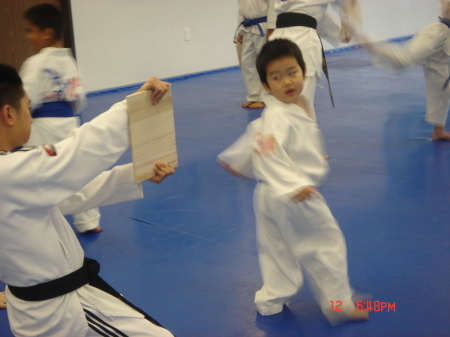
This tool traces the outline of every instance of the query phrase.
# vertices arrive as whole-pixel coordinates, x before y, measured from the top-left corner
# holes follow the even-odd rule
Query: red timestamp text
[[[396,312],[396,302],[390,303],[391,302],[371,301],[357,301],[356,305],[356,309],[359,311],[363,311],[365,310],[379,312],[388,311],[388,312],[392,311]],[[332,311],[340,312],[342,311],[341,306],[342,308],[342,301],[330,301]]]

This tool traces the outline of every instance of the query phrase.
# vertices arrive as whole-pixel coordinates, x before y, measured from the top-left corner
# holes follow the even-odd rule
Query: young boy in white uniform
[[[29,108],[30,103],[22,87],[21,79],[13,68],[0,63],[0,280],[8,285],[6,291],[8,317],[12,332],[17,336],[66,336],[75,337],[112,335],[118,331],[130,336],[173,336],[170,332],[144,318],[143,314],[125,304],[125,300],[90,285],[95,283],[99,287],[99,279],[91,269],[91,263],[83,264],[84,253],[73,231],[63,215],[81,211],[95,206],[113,204],[142,197],[141,185],[134,183],[132,164],[119,166],[105,172],[129,146],[127,108],[125,101],[116,104],[108,111],[81,127],[73,130],[66,139],[53,145],[40,146],[33,149],[20,148],[29,138],[32,120]],[[153,102],[157,103],[170,86],[152,77],[140,90],[153,90]],[[152,181],[159,182],[174,172],[170,165],[160,163],[155,168],[156,178]]]
[[[238,27],[236,43],[241,43],[241,69],[245,85],[247,89],[247,101],[241,105],[245,108],[262,108],[264,105],[260,97],[264,91],[261,85],[255,65],[256,56],[259,52],[266,41],[267,37],[275,27],[276,17],[274,10],[274,4],[275,0],[239,0]]]
[[[86,97],[81,77],[78,71],[76,63],[69,48],[63,48],[63,23],[61,14],[57,8],[50,4],[39,4],[28,9],[24,14],[26,31],[26,37],[32,48],[37,54],[27,59],[22,66],[19,73],[22,79],[26,93],[31,101],[32,114],[34,121],[28,146],[38,146],[44,144],[53,144],[66,138],[70,131],[80,125],[80,120],[78,114],[86,105]],[[97,207],[84,212],[73,215],[74,225],[79,232],[100,232],[100,213]]]
[[[329,166],[323,156],[323,143],[321,134],[311,112],[311,106],[302,93],[306,69],[300,50],[293,42],[283,39],[276,39],[266,43],[257,59],[257,67],[261,82],[268,94],[263,98],[266,105],[261,117],[250,124],[245,134],[218,156],[219,162],[231,173],[244,175],[254,178],[258,181],[254,196],[254,204],[257,223],[258,254],[264,287],[256,293],[255,301],[258,312],[262,315],[273,315],[282,311],[285,303],[301,289],[303,281],[302,267],[309,278],[316,298],[324,314],[331,324],[336,325],[349,320],[368,320],[368,311],[356,309],[352,300],[353,292],[349,284],[345,241],[342,232],[316,187],[325,179]],[[333,310],[332,303],[340,303],[340,310]]]
[[[342,42],[349,42],[351,37],[347,29],[347,25],[359,23],[361,18],[358,5],[358,0],[277,0],[274,7],[277,15],[277,23],[276,28],[269,39],[284,38],[289,39],[297,44],[302,52],[305,62],[307,70],[304,86],[303,94],[312,105],[312,113],[315,114],[314,109],[314,102],[316,87],[321,77],[323,62],[323,50],[321,41],[319,35],[336,47]],[[327,13],[327,9],[329,4],[333,4],[339,11],[341,22],[340,28]]]
[[[432,140],[450,140],[450,133],[444,131],[444,127],[446,122],[450,101],[450,88],[448,81],[450,74],[449,69],[450,43],[450,0],[441,0],[441,22],[437,22],[429,24],[420,31],[409,41],[404,45],[399,45],[394,43],[374,44],[367,44],[369,51],[375,55],[379,62],[387,62],[396,69],[402,69],[413,64],[422,64],[425,78],[426,94],[426,122],[434,126],[434,130],[432,136]]]

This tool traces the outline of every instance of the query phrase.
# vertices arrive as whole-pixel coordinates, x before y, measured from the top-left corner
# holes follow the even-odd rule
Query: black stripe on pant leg
[[[92,318],[96,320],[105,326],[111,329],[118,334],[123,337],[128,337],[127,335],[116,328],[105,322],[101,319],[95,315],[91,312],[86,309],[83,309],[87,315],[88,315]]]
[[[91,318],[86,315],[86,318],[90,326],[94,326],[98,327],[94,330],[97,332],[99,332],[97,328],[98,328],[104,331],[105,335],[105,336],[112,337],[120,337],[107,328],[103,326],[98,322],[96,322]]]
[[[100,335],[105,337],[109,337],[109,335],[102,332],[93,325],[89,323],[88,322],[88,326],[94,331]]]

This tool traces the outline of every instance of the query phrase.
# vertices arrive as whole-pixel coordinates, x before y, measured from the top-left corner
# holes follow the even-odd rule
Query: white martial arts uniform
[[[266,34],[268,29],[275,29],[276,17],[274,10],[274,4],[275,0],[239,0],[238,24],[239,26],[237,33],[243,36],[241,52],[241,69],[243,77],[247,90],[247,101],[261,101],[261,95],[264,91],[255,65],[256,57],[262,48],[266,41]],[[260,36],[262,35],[257,25],[246,27],[240,24],[246,19],[255,19],[267,16],[267,21],[259,24],[265,36]]]
[[[25,61],[19,73],[23,82],[23,86],[31,102],[31,106],[32,114],[45,103],[54,102],[69,102],[75,115],[86,107],[86,96],[82,80],[77,68],[75,60],[70,49],[66,48],[59,48],[49,47],[43,49],[38,53]],[[50,117],[34,118],[31,130],[31,134],[27,146],[36,146],[44,144],[53,144],[65,139],[72,129],[79,127],[81,121],[77,115],[70,117]],[[85,212],[73,214],[74,224],[79,232],[83,232],[94,229],[99,226],[100,218],[100,213],[98,208],[93,208]]]
[[[54,145],[57,155],[51,157],[43,146],[25,152],[19,151],[0,155],[0,280],[9,285],[25,287],[57,279],[78,269],[83,265],[84,253],[74,233],[62,214],[82,211],[94,206],[111,204],[142,197],[141,185],[135,183],[131,165],[119,166],[108,172],[104,172],[117,160],[128,147],[128,122],[125,101],[115,105],[107,112],[79,128],[72,130],[68,138]],[[88,325],[84,310],[88,310],[105,322],[131,336],[172,336],[168,331],[150,323],[142,315],[111,295],[89,285],[85,285],[74,292],[48,300],[35,302],[18,299],[6,288],[8,307],[7,311],[11,329],[15,336],[39,336],[69,337],[99,336]]]
[[[337,47],[341,41],[342,37],[347,34],[345,26],[339,27],[327,13],[328,4],[334,4],[333,8],[338,8],[341,20],[345,22],[357,19],[352,15],[354,7],[350,6],[350,1],[344,0],[277,0],[274,7],[276,14],[279,15],[283,13],[294,13],[305,14],[310,16],[317,20],[317,31],[313,28],[298,26],[282,28],[277,28],[270,37],[270,41],[277,38],[284,38],[292,41],[297,44],[302,52],[306,67],[306,79],[302,93],[311,103],[313,107],[312,112],[315,116],[314,107],[314,101],[317,84],[321,78],[322,68],[322,44],[318,35],[329,42],[334,46]]]
[[[263,315],[272,315],[281,312],[285,303],[298,292],[303,282],[302,268],[305,269],[316,298],[324,314],[333,326],[342,323],[349,319],[355,308],[351,299],[352,293],[347,274],[347,263],[345,239],[322,196],[318,192],[311,198],[301,202],[296,202],[291,198],[305,187],[318,185],[327,177],[328,165],[323,156],[324,151],[321,133],[315,121],[302,109],[298,105],[282,103],[269,94],[263,97],[266,106],[261,118],[250,123],[245,134],[218,156],[219,160],[228,163],[232,169],[246,176],[255,178],[258,182],[254,196],[254,205],[257,222],[258,253],[264,286],[256,293],[255,302],[259,313]],[[332,311],[331,301],[343,301],[342,312]]]
[[[441,127],[445,125],[450,102],[450,86],[443,87],[449,77],[449,64],[448,55],[450,55],[450,40],[449,38],[450,30],[448,26],[440,22],[436,22],[426,26],[409,41],[405,45],[401,45],[394,43],[378,44],[374,44],[376,58],[374,62],[382,67],[383,62],[388,62],[389,65],[395,69],[401,69],[414,64],[422,64],[425,78],[426,94],[426,121],[434,126]]]

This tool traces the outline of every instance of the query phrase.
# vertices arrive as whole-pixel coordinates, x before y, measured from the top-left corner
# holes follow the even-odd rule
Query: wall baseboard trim
[[[214,70],[204,71],[188,74],[173,77],[165,78],[160,79],[162,80],[171,83],[185,80],[206,75],[224,72],[228,71],[239,70],[239,66],[234,66],[230,67],[220,68]],[[145,82],[140,83],[112,88],[93,91],[87,93],[87,97],[93,97],[105,95],[124,91],[133,90],[139,89]],[[325,54],[331,54],[343,52],[357,49],[365,47],[365,44],[358,44],[347,47],[334,49],[325,51]],[[408,36],[400,37],[387,40],[386,42],[400,42],[405,41],[410,39],[414,36],[412,35]]]

